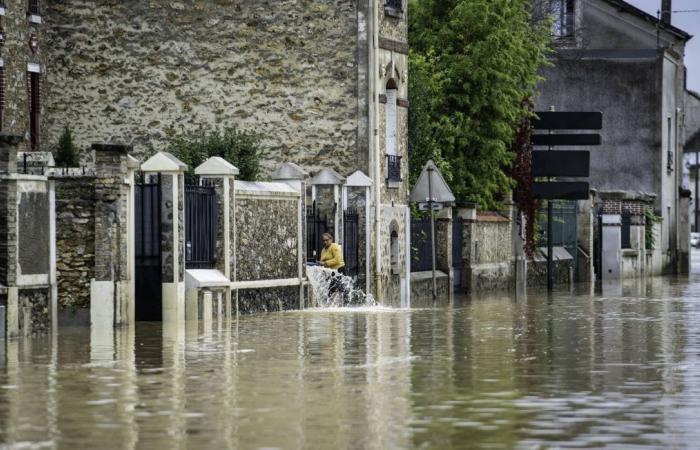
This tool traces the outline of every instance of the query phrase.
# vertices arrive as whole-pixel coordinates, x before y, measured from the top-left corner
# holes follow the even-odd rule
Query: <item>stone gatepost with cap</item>
[[[184,221],[184,174],[188,166],[171,154],[166,152],[158,152],[141,165],[141,169],[145,176],[155,176],[160,174],[161,210],[161,255],[162,315],[163,323],[174,324],[184,323],[185,313],[185,244]]]
[[[0,341],[10,338],[46,332],[55,327],[56,315],[56,296],[54,271],[55,263],[55,243],[53,225],[53,185],[44,174],[29,174],[17,173],[17,147],[24,139],[19,135],[0,134]]]

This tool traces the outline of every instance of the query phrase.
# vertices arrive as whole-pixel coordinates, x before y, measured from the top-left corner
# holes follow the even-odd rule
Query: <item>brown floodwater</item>
[[[210,329],[190,324],[183,330],[165,329],[157,323],[140,323],[132,329],[104,330],[64,329],[57,336],[7,343],[0,359],[0,448],[202,449],[469,448],[586,448],[653,449],[700,448],[700,273],[687,278],[660,278],[607,288],[604,295],[583,287],[550,295],[531,291],[523,299],[506,295],[459,300],[454,307],[384,308],[313,310],[246,316],[228,323],[214,323]]]

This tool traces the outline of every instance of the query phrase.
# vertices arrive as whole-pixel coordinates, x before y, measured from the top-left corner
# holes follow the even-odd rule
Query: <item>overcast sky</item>
[[[687,84],[689,89],[700,92],[700,0],[673,0],[672,7],[672,11],[677,11],[672,14],[672,24],[681,29],[694,36],[688,43],[686,47],[685,63],[688,70],[688,77]],[[655,16],[660,8],[661,0],[625,0],[629,3]],[[679,11],[695,10],[699,12],[681,12]]]

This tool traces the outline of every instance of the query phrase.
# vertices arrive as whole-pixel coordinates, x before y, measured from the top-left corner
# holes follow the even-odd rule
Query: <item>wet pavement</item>
[[[164,329],[157,323],[139,323],[135,328],[120,330],[61,330],[58,339],[44,338],[6,343],[6,356],[0,356],[0,448],[213,448],[269,449],[394,448],[580,448],[659,449],[700,447],[700,272],[684,277],[632,281],[595,293],[585,286],[551,295],[530,291],[524,299],[504,295],[461,300],[454,308],[416,308],[408,310],[381,308],[314,310],[249,316],[205,330],[191,324],[184,330]]]

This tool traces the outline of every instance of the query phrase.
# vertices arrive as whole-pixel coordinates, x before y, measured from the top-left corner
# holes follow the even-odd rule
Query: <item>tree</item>
[[[532,98],[538,81],[538,68],[545,63],[550,36],[546,22],[532,25],[529,0],[410,0],[409,39],[411,43],[409,93],[411,108],[409,115],[409,148],[418,149],[416,158],[433,157],[443,160],[443,170],[458,201],[471,201],[483,208],[497,208],[499,195],[511,189],[514,183],[507,173],[514,159],[511,143],[520,120],[531,114],[522,99]],[[411,157],[411,171],[420,171],[422,164]]]
[[[64,130],[59,139],[55,154],[55,163],[57,167],[75,167],[79,166],[78,150],[73,143],[72,136],[69,126],[65,126]]]
[[[243,180],[255,180],[259,173],[259,161],[260,151],[259,136],[254,133],[240,130],[234,126],[226,128],[222,131],[209,131],[202,128],[198,130],[174,137],[169,141],[168,146],[169,151],[189,166],[188,176],[194,175],[194,169],[210,157],[218,156],[228,161],[240,170],[239,178]]]

